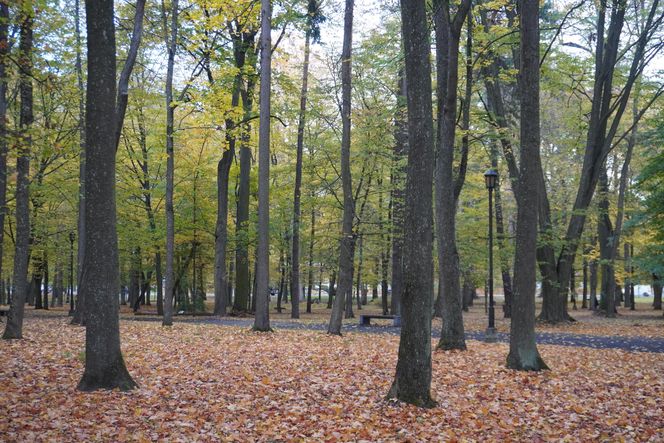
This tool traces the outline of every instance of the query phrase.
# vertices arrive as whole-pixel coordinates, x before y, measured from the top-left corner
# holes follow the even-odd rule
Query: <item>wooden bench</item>
[[[370,326],[371,319],[384,319],[393,320],[393,326],[397,327],[401,327],[401,316],[389,315],[365,314],[360,314],[360,326]]]

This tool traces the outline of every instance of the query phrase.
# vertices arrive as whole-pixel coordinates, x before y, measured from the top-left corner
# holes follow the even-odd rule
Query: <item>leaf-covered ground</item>
[[[178,324],[167,330],[155,323],[121,322],[123,347],[128,367],[141,388],[129,393],[113,392],[79,393],[74,389],[82,373],[83,328],[68,325],[65,317],[27,318],[25,326],[26,340],[0,343],[0,440],[33,442],[44,441],[479,441],[561,441],[664,441],[664,355],[541,345],[540,350],[552,370],[541,373],[519,373],[503,368],[508,345],[470,341],[467,353],[436,352],[433,357],[433,393],[440,405],[433,410],[424,410],[384,400],[394,373],[399,338],[387,335],[349,334],[339,339],[314,331],[277,331],[271,334],[253,333],[243,329],[210,325]]]

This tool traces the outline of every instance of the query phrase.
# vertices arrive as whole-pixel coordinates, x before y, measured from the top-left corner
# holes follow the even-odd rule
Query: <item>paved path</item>
[[[664,353],[664,338],[651,338],[634,336],[630,337],[618,336],[603,336],[545,332],[541,332],[537,334],[538,344],[545,344],[602,349],[618,349],[639,352]],[[184,318],[180,319],[175,316],[174,321],[188,323],[213,324],[230,326],[251,327],[253,323],[253,318],[224,318],[212,317]],[[371,326],[359,326],[359,324],[350,324],[343,327],[342,331],[351,332],[398,335],[400,330],[398,327],[377,325]],[[298,330],[316,330],[325,331],[328,325],[324,323],[307,323],[283,321],[272,321],[271,326],[277,329]],[[466,333],[466,339],[484,341],[484,332],[471,331]],[[161,321],[160,317],[141,317],[127,318],[134,321]],[[498,333],[498,342],[509,342],[509,335],[505,333]],[[432,335],[436,337],[440,336],[440,331],[433,331]]]

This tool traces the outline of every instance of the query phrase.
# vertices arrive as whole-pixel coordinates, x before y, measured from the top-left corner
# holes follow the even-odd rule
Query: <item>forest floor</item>
[[[426,411],[384,399],[394,375],[398,346],[398,335],[359,333],[350,328],[343,337],[328,336],[320,331],[278,329],[273,333],[254,333],[243,327],[177,321],[172,328],[163,329],[158,322],[121,321],[122,346],[127,365],[140,388],[129,393],[113,392],[80,393],[74,389],[83,372],[85,329],[69,325],[63,311],[39,312],[28,310],[24,326],[25,340],[0,342],[0,441],[412,441],[548,441],[664,441],[664,354],[540,344],[540,353],[552,370],[539,373],[523,373],[504,369],[508,346],[504,343],[487,344],[470,338],[467,352],[434,352],[432,392],[440,406]],[[595,333],[612,330],[611,335],[664,337],[662,314],[640,306],[636,313],[624,313],[616,320],[577,315],[579,322],[555,329],[540,324],[541,331]],[[484,313],[481,305],[472,309],[466,320],[468,332],[484,330]]]

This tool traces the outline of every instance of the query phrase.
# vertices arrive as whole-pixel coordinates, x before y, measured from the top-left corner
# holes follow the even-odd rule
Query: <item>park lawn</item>
[[[664,354],[641,353],[541,345],[541,353],[552,370],[539,373],[519,373],[503,368],[508,345],[468,341],[468,352],[434,352],[432,392],[440,405],[433,410],[424,410],[384,400],[394,374],[398,344],[398,336],[350,333],[341,338],[314,331],[279,331],[272,333],[254,333],[242,328],[178,323],[166,330],[157,323],[121,321],[121,333],[126,363],[140,388],[130,393],[112,392],[79,393],[74,389],[83,372],[84,330],[61,317],[38,318],[28,315],[24,328],[26,340],[0,342],[0,440],[13,441],[229,441],[460,441],[511,440],[534,441],[554,440],[659,441],[664,437]]]

